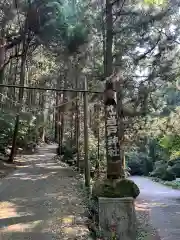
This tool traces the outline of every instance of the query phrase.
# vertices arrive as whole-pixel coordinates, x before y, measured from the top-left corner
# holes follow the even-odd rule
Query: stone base
[[[105,239],[110,240],[136,240],[136,217],[135,212],[134,199],[132,198],[99,198],[99,226],[102,238],[105,240]]]

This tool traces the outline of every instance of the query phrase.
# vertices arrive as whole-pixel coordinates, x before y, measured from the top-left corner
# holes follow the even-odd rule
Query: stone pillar
[[[99,226],[102,237],[103,240],[107,239],[108,240],[136,240],[136,219],[135,212],[134,199],[132,198],[99,198]]]
[[[105,110],[105,132],[106,148],[107,168],[107,178],[112,179],[110,178],[117,179],[121,177],[122,177],[122,161],[120,151],[120,144],[119,146],[120,141],[119,136],[118,121],[117,108],[116,99],[116,95],[114,90],[114,86],[113,82],[107,80],[106,84],[105,95],[104,94],[105,100],[104,98]]]

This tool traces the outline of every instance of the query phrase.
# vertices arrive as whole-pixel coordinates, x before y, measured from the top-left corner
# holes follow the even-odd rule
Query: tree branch
[[[136,110],[132,111],[131,111],[124,107],[123,110],[123,116],[126,117],[135,117],[142,116],[142,117],[146,115],[147,115],[147,110],[146,112],[142,111],[134,111]]]
[[[14,54],[16,55],[11,55],[9,58],[4,64],[1,69],[2,70],[6,67],[13,58],[17,58],[22,56],[22,54]]]
[[[8,50],[12,48],[21,43],[22,39],[23,39],[22,35],[12,40],[11,43],[7,44],[6,43],[5,49]]]
[[[118,16],[116,13],[116,17],[114,21],[113,19],[113,23],[116,22],[116,21],[119,16],[122,16],[122,11],[125,4],[126,0],[123,0],[122,4],[121,5],[120,10],[118,12]],[[118,1],[119,3],[119,0]]]
[[[146,58],[146,56],[152,52],[156,47],[160,41],[161,39],[161,34],[160,34],[155,44],[143,54],[139,56],[135,59],[134,58],[135,63],[137,63],[141,60],[145,58]]]

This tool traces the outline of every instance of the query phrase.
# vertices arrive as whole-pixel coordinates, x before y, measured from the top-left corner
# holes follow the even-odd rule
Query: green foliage
[[[13,131],[14,131],[15,117],[9,114],[4,114],[1,110],[0,115],[0,152],[4,152],[8,145],[11,145],[12,141]],[[34,121],[31,121],[23,119],[20,120],[19,128],[19,132],[17,140],[17,147],[19,147],[23,149],[24,151],[28,146],[28,145],[34,142],[35,144],[36,140],[36,130],[35,126]]]
[[[66,141],[61,148],[61,153],[63,156],[62,161],[66,162],[71,161],[75,160],[74,159],[74,154],[76,153],[76,149],[75,146],[73,146],[71,141]],[[59,149],[58,150],[59,152]]]
[[[69,147],[67,146],[64,153],[63,160],[64,161],[72,160],[73,158],[73,150]]]
[[[170,134],[172,135],[167,135],[163,136],[160,140],[160,146],[161,146],[165,149],[169,151],[171,153],[172,153],[179,150],[180,144],[180,136],[176,135],[174,135]]]
[[[38,37],[45,45],[49,45],[53,47],[57,47],[62,45],[68,50],[70,54],[78,51],[79,47],[85,43],[86,43],[88,35],[88,28],[84,22],[80,19],[78,17],[83,9],[77,7],[74,12],[73,9],[72,3],[67,4],[67,2],[63,3],[57,0],[53,1],[46,0],[42,3],[38,5],[35,1],[33,6],[34,8],[34,13],[38,14],[38,21],[34,22],[29,20],[30,27],[35,33]]]
[[[176,175],[174,173],[171,169],[168,169],[162,174],[161,179],[165,181],[172,181],[176,179]]]
[[[161,147],[162,147],[167,154],[170,159],[174,159],[178,157],[180,154],[179,150],[180,148],[180,136],[176,134],[168,134],[170,135],[166,135],[160,138],[159,142]]]
[[[85,44],[88,40],[87,38],[88,34],[88,29],[84,27],[82,23],[79,23],[69,29],[68,32],[67,39],[65,39],[65,43],[67,46],[67,48],[71,54],[72,53],[77,52],[79,47]]]
[[[177,177],[179,178],[180,176],[180,158],[175,158],[177,159],[173,159],[168,162],[168,166],[169,165],[171,170],[176,176]]]
[[[153,178],[153,181],[158,182],[159,182],[165,185],[173,188],[174,189],[180,189],[180,181],[176,180],[170,181],[164,181],[158,178]]]
[[[153,171],[150,175],[150,176],[155,177],[162,178],[162,177],[165,173],[168,166],[169,165],[162,160],[160,161],[155,162],[154,170]]]
[[[144,4],[145,3],[149,5],[163,5],[167,4],[167,0],[144,0]]]
[[[174,171],[173,171],[171,167],[168,167],[168,163],[162,160],[163,161],[159,161],[155,163],[154,169],[152,173],[149,175],[152,177],[158,178],[163,180],[166,181],[172,181],[176,179],[176,175]]]
[[[10,142],[12,137],[14,124],[14,118],[12,116],[5,114],[2,112],[0,112],[0,152],[4,153],[4,152],[6,148]]]
[[[89,128],[89,133],[88,150],[88,155],[91,167],[94,168],[96,166],[98,158],[98,149],[97,140],[90,130]],[[99,154],[100,154],[99,159],[100,157],[100,164],[101,166],[105,166],[106,165],[105,158],[105,150],[104,141],[100,143]],[[80,142],[80,151],[82,157],[84,154],[84,146],[83,139],[81,139]]]
[[[129,171],[131,175],[143,175],[142,164],[136,152],[129,152],[127,155],[126,160],[127,164],[130,169],[130,171]]]
[[[174,189],[180,189],[180,182],[178,181],[166,181],[162,183],[165,185],[171,187]]]
[[[131,151],[126,154],[126,159],[127,165],[130,169],[130,174],[133,175],[149,175],[149,174],[153,169],[153,164],[152,160],[147,154],[147,153],[140,152],[136,151]]]
[[[148,142],[143,152],[138,151],[138,148],[135,150],[127,153],[127,163],[130,168],[130,173],[133,175],[144,175],[153,177],[161,179],[165,181],[171,181],[175,179],[180,176],[180,162],[178,157],[170,159],[170,155],[172,158],[172,154],[173,152],[178,150],[179,142],[179,137],[176,135],[167,135],[159,137],[159,140],[151,138]]]

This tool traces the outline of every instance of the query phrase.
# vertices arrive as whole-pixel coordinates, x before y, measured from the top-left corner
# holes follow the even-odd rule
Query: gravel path
[[[54,159],[56,146],[53,146],[41,147],[37,154],[26,156],[26,165],[13,173],[9,175],[0,182],[0,240],[45,240],[58,239],[62,240],[71,239],[88,239],[88,230],[84,223],[83,215],[85,210],[82,201],[82,197],[77,189],[79,185],[77,174],[64,164]]]
[[[139,197],[138,197],[137,201],[139,208],[147,212],[149,212],[150,220],[154,228],[158,230],[161,240],[180,240],[180,191],[172,189],[159,183],[153,182],[149,178],[141,177],[130,177],[139,187],[141,192]]]

